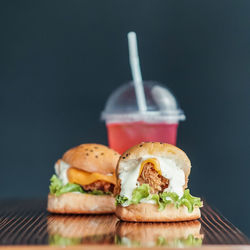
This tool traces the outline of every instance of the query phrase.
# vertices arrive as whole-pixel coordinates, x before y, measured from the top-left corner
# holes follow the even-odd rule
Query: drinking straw
[[[138,54],[137,42],[136,33],[134,32],[129,32],[128,35],[129,56],[130,64],[135,90],[137,102],[138,107],[140,112],[143,112],[147,110],[145,95],[143,85],[141,72]]]

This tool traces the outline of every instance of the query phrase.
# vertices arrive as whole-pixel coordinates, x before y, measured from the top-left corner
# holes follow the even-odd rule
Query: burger
[[[62,158],[57,161],[55,165],[55,170],[56,174],[51,177],[50,181],[47,210],[53,213],[61,213],[66,214],[70,213],[75,214],[98,214],[113,213],[115,210],[115,200],[113,194],[116,182],[115,169],[117,163],[120,155],[113,150],[103,145],[97,144],[82,144],[67,151]]]
[[[87,245],[96,244],[108,245],[114,243],[115,233],[115,229],[116,223],[118,219],[113,215],[85,215],[81,216],[77,215],[49,215],[47,221],[47,229],[49,237],[48,241],[49,245],[66,246],[79,245],[83,244]]]
[[[200,209],[202,202],[200,198],[192,196],[187,188],[191,165],[190,161],[186,154],[180,149],[172,145],[158,142],[147,142],[136,145],[128,150],[121,156],[116,169],[117,180],[116,193],[116,213],[117,217],[124,221],[155,222],[166,222],[185,221],[197,219],[201,217]]]
[[[197,220],[184,222],[162,223],[148,223],[118,222],[116,228],[116,236],[115,240],[116,244],[129,247],[149,247],[162,246],[174,248],[187,247],[201,246],[202,244],[203,236],[200,232],[201,227],[201,223]]]

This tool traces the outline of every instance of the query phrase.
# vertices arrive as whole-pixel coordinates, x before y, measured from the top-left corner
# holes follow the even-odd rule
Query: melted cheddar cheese
[[[69,182],[74,183],[81,185],[88,185],[95,182],[99,180],[105,181],[111,183],[115,185],[116,183],[116,179],[114,174],[109,176],[98,173],[91,173],[83,171],[73,167],[70,167],[67,172],[67,174]]]
[[[145,160],[141,163],[139,174],[139,176],[140,176],[143,169],[145,165],[145,164],[150,163],[151,163],[156,171],[161,175],[162,175],[162,170],[161,172],[160,164],[158,160],[159,159],[153,158],[149,158]]]

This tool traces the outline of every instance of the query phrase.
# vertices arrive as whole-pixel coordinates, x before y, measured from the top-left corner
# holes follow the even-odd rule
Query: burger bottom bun
[[[199,208],[197,207],[194,208],[193,212],[189,213],[187,207],[183,206],[182,206],[177,209],[173,204],[167,205],[165,209],[163,211],[159,211],[157,205],[155,204],[139,203],[141,204],[134,205],[130,205],[126,207],[118,206],[116,208],[116,216],[120,219],[124,221],[143,222],[169,222],[186,221],[193,220],[197,219],[201,217],[201,213]]]
[[[66,193],[59,196],[49,194],[48,199],[47,210],[52,213],[67,214],[100,214],[115,213],[115,200],[113,196],[109,195],[96,195],[77,193]]]

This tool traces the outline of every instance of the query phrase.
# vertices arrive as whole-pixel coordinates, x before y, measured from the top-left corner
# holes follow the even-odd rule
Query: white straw
[[[140,112],[143,112],[147,110],[145,95],[143,85],[142,79],[140,66],[138,54],[137,42],[136,33],[134,32],[129,32],[128,35],[129,55],[130,63],[135,90],[137,101],[137,102],[139,109]]]

